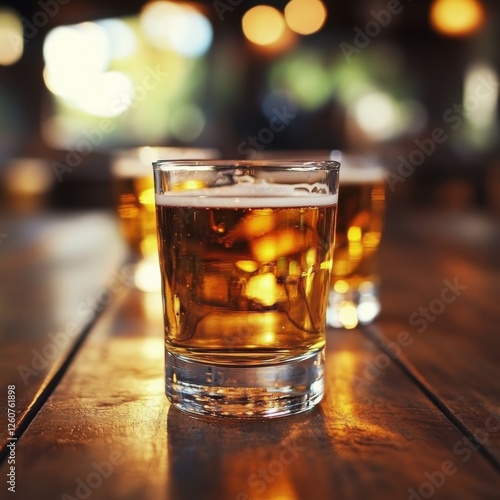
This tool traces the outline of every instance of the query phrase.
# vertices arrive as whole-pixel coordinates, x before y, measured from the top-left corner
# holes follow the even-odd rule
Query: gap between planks
[[[368,340],[372,342],[381,350],[393,360],[396,364],[424,394],[430,401],[464,436],[469,441],[476,447],[478,452],[490,463],[497,472],[500,472],[500,463],[491,451],[476,439],[471,429],[457,417],[450,406],[441,398],[418,370],[402,353],[398,356],[394,356],[394,354],[388,346],[390,340],[381,332],[380,328],[373,325],[360,325],[359,329]]]
[[[117,297],[99,311],[96,312],[77,338],[66,358],[52,376],[50,371],[47,377],[48,381],[40,387],[29,406],[25,411],[16,427],[14,438],[8,438],[5,444],[0,451],[0,467],[9,454],[8,443],[12,441],[18,442],[59,384],[84,342],[95,325],[102,316],[108,311],[117,307],[122,301],[126,294],[123,290]]]

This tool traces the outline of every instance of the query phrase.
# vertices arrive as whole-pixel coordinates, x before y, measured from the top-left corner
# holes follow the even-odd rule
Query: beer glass
[[[330,157],[342,161],[342,169],[340,175],[340,191],[335,250],[335,257],[332,270],[332,288],[330,293],[327,320],[328,326],[354,328],[360,323],[365,324],[370,322],[380,313],[380,303],[378,297],[379,282],[377,268],[377,254],[382,232],[385,209],[385,171],[375,157],[348,155],[342,155],[338,152],[332,152]]]
[[[151,170],[151,162],[160,157],[167,159],[180,159],[193,158],[197,159],[216,158],[220,155],[217,150],[212,149],[144,146],[115,152],[112,159],[111,168],[119,218],[121,232],[127,244],[135,263],[128,266],[136,287],[146,292],[158,292],[160,288],[160,280],[158,268],[158,260],[153,177]]]
[[[186,161],[154,161],[154,178],[166,348],[166,395],[175,406],[190,413],[244,418],[275,417],[306,411],[320,401],[324,391],[323,370],[327,303],[333,257],[333,243],[337,205],[339,162],[329,161]]]
[[[146,258],[157,254],[157,246],[155,212],[153,176],[151,170],[151,163],[159,157],[166,159],[198,159],[217,158],[219,154],[217,150],[210,149],[144,146],[137,148],[116,151],[113,156],[111,167],[115,191],[118,203],[118,212],[122,233],[135,258]]]

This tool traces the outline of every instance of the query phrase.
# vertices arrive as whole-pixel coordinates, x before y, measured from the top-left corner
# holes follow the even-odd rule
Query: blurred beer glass
[[[136,264],[132,264],[135,286],[144,291],[160,291],[160,277],[158,269],[158,259],[155,206],[154,183],[151,168],[152,162],[160,159],[210,159],[219,157],[219,152],[215,149],[164,147],[156,147],[146,146],[136,148],[116,151],[112,158],[111,168],[121,231]]]
[[[336,214],[339,163],[331,161],[162,161],[154,162],[156,202],[166,342],[166,390],[169,400],[179,408],[194,413],[240,417],[273,417],[303,412],[321,401],[324,390],[323,370],[327,303],[329,290]]]
[[[369,323],[380,313],[380,304],[378,296],[379,280],[377,269],[377,255],[382,233],[385,211],[385,171],[376,158],[368,155],[347,155],[334,150],[329,158],[343,162],[340,176],[339,205],[331,288],[327,313],[327,323],[334,327],[355,328],[359,323],[364,324]]]
[[[367,324],[374,320],[381,310],[378,294],[379,286],[379,278],[377,270],[377,259],[378,249],[381,238],[385,213],[385,170],[375,155],[351,154],[338,151],[324,151],[291,150],[289,151],[260,151],[253,156],[257,159],[280,159],[285,158],[323,160],[333,160],[341,163],[338,214],[330,296],[327,312],[327,322],[329,326],[349,329],[354,328],[359,324]]]

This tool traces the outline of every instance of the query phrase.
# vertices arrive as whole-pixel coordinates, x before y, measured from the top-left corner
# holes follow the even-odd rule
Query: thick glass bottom
[[[193,414],[240,418],[271,418],[301,413],[313,407],[322,399],[324,391],[324,349],[299,358],[276,364],[268,364],[261,366],[216,365],[197,362],[195,359],[168,352],[166,356],[166,393],[169,400],[179,409]]]

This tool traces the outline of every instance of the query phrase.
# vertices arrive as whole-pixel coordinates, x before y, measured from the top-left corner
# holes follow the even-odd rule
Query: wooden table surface
[[[353,330],[329,330],[327,340],[326,397],[318,407],[302,415],[267,421],[251,422],[189,417],[170,406],[164,395],[162,321],[159,295],[135,289],[124,264],[126,253],[112,216],[102,213],[0,218],[0,393],[1,497],[32,500],[196,499],[233,500],[266,499],[500,499],[500,228],[497,220],[479,214],[402,211],[390,214],[380,251],[382,314],[374,324]],[[8,426],[8,403],[15,405],[15,425]],[[15,466],[15,493],[9,490],[9,471]],[[15,386],[15,401],[8,399],[8,386]]]

